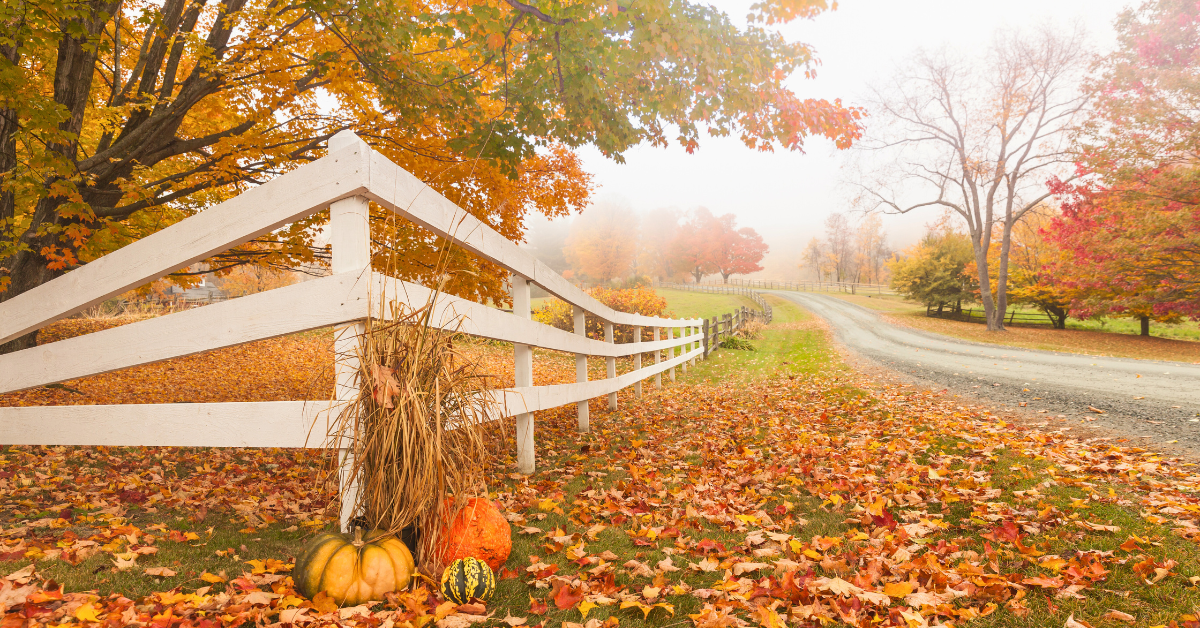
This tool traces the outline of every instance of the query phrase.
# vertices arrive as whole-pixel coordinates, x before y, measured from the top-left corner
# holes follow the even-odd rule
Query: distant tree
[[[564,250],[565,256],[577,276],[582,275],[600,282],[607,282],[624,277],[632,270],[637,252],[638,217],[630,207],[611,204],[597,204],[573,220]]]
[[[813,272],[814,276],[817,281],[823,281],[827,274],[827,268],[825,262],[826,258],[826,254],[823,248],[823,243],[820,238],[814,236],[810,240],[802,255],[802,268],[807,268]]]
[[[671,257],[674,263],[687,272],[699,283],[705,275],[720,273],[718,247],[713,245],[721,238],[722,229],[720,223],[707,208],[699,207],[688,214],[681,224],[671,245]]]
[[[856,260],[854,282],[859,283],[882,283],[887,268],[886,264],[892,253],[887,243],[887,237],[882,228],[882,221],[877,214],[869,214],[860,221],[855,231],[855,254]]]
[[[974,299],[975,284],[964,271],[973,260],[973,250],[969,238],[963,234],[948,230],[931,230],[918,243],[906,250],[903,256],[890,263],[892,288],[907,298],[924,304],[928,307],[936,307],[939,313],[943,311],[946,305],[952,305],[954,311],[959,311],[964,301],[969,302]]]
[[[818,281],[830,280],[839,282],[864,283],[881,282],[887,272],[887,262],[892,253],[882,228],[882,220],[877,216],[869,213],[856,226],[847,213],[835,212],[826,218],[824,239],[813,237],[802,254],[803,266],[813,271]]]
[[[670,208],[659,208],[643,213],[637,237],[638,247],[638,266],[641,273],[664,281],[673,280],[685,272],[676,262],[672,255],[673,242],[679,230],[680,211]]]
[[[241,265],[234,268],[227,274],[219,280],[218,286],[231,297],[238,297],[253,294],[296,283],[297,279],[296,273],[267,266],[253,265]]]
[[[855,251],[854,229],[847,215],[840,212],[836,212],[829,215],[825,222],[826,231],[825,240],[825,249],[835,282],[841,282],[850,281],[852,276],[855,272],[858,260]]]
[[[726,214],[716,219],[715,236],[709,243],[714,249],[714,263],[725,284],[731,276],[737,274],[747,274],[764,270],[760,263],[769,249],[761,237],[754,229],[747,227],[737,228],[736,217],[732,214]]]
[[[893,85],[876,91],[872,112],[880,132],[863,156],[878,160],[874,180],[862,186],[867,207],[903,214],[926,207],[944,207],[963,219],[972,247],[988,330],[1002,330],[1004,314],[1008,306],[1009,256],[1013,229],[1027,213],[1051,196],[1046,183],[1055,173],[1068,174],[1074,169],[1067,145],[1078,115],[1089,97],[1077,87],[1088,59],[1082,31],[1060,32],[1047,26],[1034,34],[1000,33],[984,59],[958,58],[947,52],[918,54],[909,65],[892,74]],[[988,263],[995,229],[1000,231],[998,264]]]

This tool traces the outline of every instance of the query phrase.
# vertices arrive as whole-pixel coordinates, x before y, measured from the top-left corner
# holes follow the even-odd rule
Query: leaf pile
[[[1137,618],[1145,625],[1200,626],[1188,603],[1196,603],[1200,475],[1193,464],[1100,440],[1083,442],[1037,427],[1023,427],[938,394],[821,378],[810,380],[779,380],[750,387],[680,387],[628,412],[608,416],[599,434],[574,436],[568,412],[557,423],[538,417],[548,472],[514,484],[503,498],[522,532],[535,540],[517,574],[531,586],[550,593],[531,607],[576,611],[550,615],[568,621],[601,615],[652,619],[685,611],[697,628],[795,625],[918,626],[959,623],[1001,612],[1024,625],[1062,625],[1068,617],[1100,619],[1106,611]]]

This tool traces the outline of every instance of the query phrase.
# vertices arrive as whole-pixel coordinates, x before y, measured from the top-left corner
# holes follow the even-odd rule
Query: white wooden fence
[[[640,396],[642,381],[652,377],[659,387],[663,371],[671,376],[702,355],[700,321],[657,318],[614,312],[346,131],[331,139],[329,155],[74,270],[0,305],[0,344],[329,207],[333,275],[316,280],[138,322],[0,356],[0,394],[317,328],[335,326],[336,384],[332,402],[301,401],[0,407],[0,444],[55,445],[259,447],[323,447],[336,421],[330,405],[354,398],[355,349],[366,318],[378,310],[380,294],[419,308],[430,300],[432,290],[370,271],[369,202],[373,202],[511,271],[515,305],[510,313],[448,295],[438,295],[433,323],[478,336],[514,343],[515,387],[493,392],[504,416],[515,416],[518,471],[534,472],[534,412],[576,402],[579,431],[588,431],[587,400],[605,395],[615,410],[617,391],[633,385]],[[577,354],[577,383],[532,386],[532,346]],[[530,319],[530,282],[574,306],[575,334]],[[585,311],[605,321],[606,342],[586,338],[583,327]],[[587,382],[586,357],[604,357],[607,362],[607,378]],[[346,530],[354,488],[343,480],[341,520]],[[634,326],[633,343],[613,344],[613,325]],[[633,355],[635,371],[616,376],[616,358]],[[653,327],[654,342],[640,342],[642,327]],[[643,367],[642,354],[653,354],[653,363]]]

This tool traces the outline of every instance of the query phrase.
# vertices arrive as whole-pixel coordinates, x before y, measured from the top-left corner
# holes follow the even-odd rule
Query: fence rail
[[[713,294],[728,294],[744,296],[753,300],[761,309],[755,311],[744,306],[731,313],[704,320],[703,329],[703,355],[705,359],[720,347],[723,340],[734,335],[747,324],[753,321],[769,324],[773,319],[773,309],[761,294],[745,287],[722,285],[700,284],[683,284],[667,282],[655,282],[654,287]]]
[[[940,312],[932,306],[927,306],[927,316],[939,318],[986,324],[987,320],[984,310],[968,309],[955,311],[951,310],[944,310]],[[1053,319],[1047,314],[1040,312],[1036,313],[1018,312],[1014,310],[1006,314],[1006,324],[1047,325],[1054,325]]]
[[[738,287],[755,288],[771,290],[784,290],[814,292],[841,292],[855,294],[867,294],[890,295],[897,294],[888,285],[851,282],[788,281],[761,280],[730,278],[727,283],[723,282],[703,282],[698,285],[705,286],[714,285],[718,286],[727,285]]]
[[[0,356],[0,394],[317,328],[334,326],[335,382],[331,401],[146,404],[0,408],[0,444],[257,447],[321,447],[331,437],[341,451],[343,472],[351,466],[356,444],[336,430],[335,408],[356,398],[357,348],[367,318],[378,312],[381,299],[420,308],[434,298],[431,289],[371,272],[369,209],[370,201],[510,271],[515,305],[512,313],[438,293],[432,324],[514,344],[515,387],[491,392],[502,416],[515,416],[518,472],[534,472],[534,412],[576,402],[579,431],[589,431],[588,400],[608,394],[609,408],[617,408],[616,392],[632,385],[640,396],[643,381],[653,380],[655,387],[708,352],[701,319],[667,319],[617,312],[595,300],[542,263],[346,131],[332,138],[328,155],[98,259],[0,305],[0,344],[329,207],[332,276],[179,312]],[[576,354],[576,383],[534,387],[531,349],[536,346]],[[575,334],[530,320],[531,283],[574,306]],[[342,477],[342,529],[354,517],[355,488]],[[585,312],[604,321],[605,342],[585,337]],[[604,357],[608,366],[606,378],[588,382],[587,358]],[[614,325],[633,326],[632,343],[614,344]],[[634,371],[616,376],[615,359],[633,355]],[[641,342],[643,327],[651,327],[653,342]],[[643,367],[643,356],[652,356],[652,363]]]

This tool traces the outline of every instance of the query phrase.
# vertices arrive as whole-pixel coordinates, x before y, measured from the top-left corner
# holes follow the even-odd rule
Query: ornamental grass
[[[358,395],[340,407],[337,420],[340,435],[350,437],[352,460],[344,470],[347,483],[358,487],[355,504],[356,522],[370,529],[382,529],[411,538],[412,530],[419,531],[417,564],[421,571],[434,573],[433,556],[443,522],[450,520],[472,495],[487,495],[487,478],[496,458],[496,429],[502,429],[499,408],[489,392],[489,374],[455,347],[462,319],[445,329],[433,325],[438,291],[434,291],[428,303],[416,308],[384,298],[378,316],[367,320],[355,355],[338,357],[357,361],[353,386]]]

